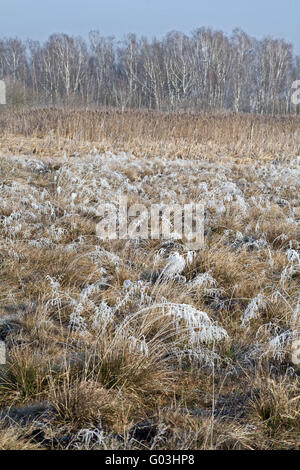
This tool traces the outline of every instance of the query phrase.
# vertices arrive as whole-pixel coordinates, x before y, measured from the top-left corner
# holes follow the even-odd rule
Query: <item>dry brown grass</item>
[[[291,361],[291,334],[299,332],[298,316],[300,266],[297,261],[300,243],[298,118],[277,118],[242,115],[198,115],[106,110],[98,111],[73,111],[52,109],[0,115],[0,164],[0,339],[5,338],[8,364],[0,369],[0,449],[56,448],[167,449],[299,449],[299,372]],[[206,206],[205,247],[195,252],[190,260],[184,241],[140,239],[104,241],[97,238],[94,207],[104,201],[115,201],[120,187],[128,196],[128,202],[149,205],[160,200],[185,202],[203,200]],[[176,323],[171,315],[166,314],[166,305],[180,304],[207,314],[214,326],[226,329],[228,336],[201,343],[198,350],[188,335],[198,335],[202,328],[187,325],[184,315]],[[33,415],[27,427],[18,422],[7,426],[4,416],[12,408],[16,416],[30,415],[30,406],[42,406],[51,406],[52,416],[43,423],[44,442],[33,438],[32,431],[41,432],[41,420]],[[187,263],[177,277],[169,278],[163,274],[171,254],[183,256]],[[146,421],[155,437],[147,440],[135,439],[135,425]],[[255,314],[242,324],[246,309],[261,295]],[[97,154],[103,151],[128,151],[127,155]]]
[[[17,431],[14,427],[10,427],[5,429],[0,429],[0,451],[4,451],[29,450],[37,450],[42,449],[40,445],[31,441],[28,438],[24,437],[24,431],[18,430]],[[27,434],[30,435],[30,433]]]
[[[211,114],[167,113],[148,111],[90,110],[38,109],[14,113],[10,111],[4,112],[0,115],[1,151],[20,154],[51,156],[65,153],[69,156],[75,154],[85,154],[95,147],[99,152],[108,151],[116,152],[120,151],[131,152],[138,156],[155,155],[165,155],[171,157],[192,158],[196,156],[206,157],[233,158],[238,161],[247,158],[254,159],[258,157],[268,160],[276,154],[300,154],[300,117],[275,117],[228,113]]]

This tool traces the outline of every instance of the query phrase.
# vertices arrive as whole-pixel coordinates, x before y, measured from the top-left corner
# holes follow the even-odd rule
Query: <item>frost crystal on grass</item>
[[[286,354],[287,352],[287,346],[291,344],[292,340],[297,337],[297,332],[295,331],[287,330],[271,339],[269,342],[268,348],[268,352],[271,352],[273,358],[275,359],[282,360]]]
[[[295,250],[290,248],[290,249],[287,250],[286,254],[289,262],[293,264],[296,264],[300,266],[300,257],[299,253]]]
[[[168,261],[166,266],[164,269],[163,273],[165,277],[173,278],[174,277],[181,274],[184,269],[186,264],[185,260],[183,256],[176,252],[168,257]]]
[[[53,306],[55,306],[59,308],[61,305],[61,300],[59,296],[59,291],[60,285],[58,281],[50,276],[46,276],[46,279],[50,282],[51,290],[51,299],[49,303]]]
[[[81,314],[84,308],[82,304],[80,302],[76,307],[74,311],[71,313],[69,321],[69,328],[74,331],[84,332],[87,331],[87,327],[85,319],[81,316]]]
[[[173,317],[178,331],[182,330],[182,323],[186,326],[190,345],[193,346],[199,346],[200,343],[209,343],[222,340],[229,337],[226,330],[214,324],[205,312],[199,311],[190,305],[182,304],[174,304],[170,303],[162,305],[163,313]]]
[[[295,250],[291,248],[289,248],[286,252],[286,254],[289,264],[283,269],[280,280],[280,285],[284,285],[285,282],[290,279],[294,276],[300,274],[300,257],[299,253]]]
[[[260,309],[264,309],[266,307],[266,303],[264,298],[262,294],[258,294],[258,296],[252,299],[242,316],[241,321],[242,319],[242,326],[245,326],[249,324],[250,320],[258,317],[259,315],[259,311]]]
[[[99,326],[105,326],[109,323],[113,321],[114,317],[114,313],[112,308],[104,301],[103,300],[99,306],[100,307],[96,307],[93,320],[93,326],[96,330]]]
[[[85,450],[89,450],[92,448],[99,446],[99,447],[103,447],[105,450],[105,437],[104,432],[103,430],[98,428],[94,429],[90,429],[86,428],[88,429],[81,429],[77,434],[77,440],[79,440],[81,444],[77,444],[74,446],[81,449],[83,444]]]
[[[194,287],[199,287],[199,288],[203,287],[204,289],[216,287],[217,286],[217,282],[216,281],[209,272],[208,272],[197,275],[191,282],[191,285]]]
[[[141,404],[154,389],[160,403],[166,403],[170,382],[177,381],[184,402],[185,377],[193,378],[187,370],[191,365],[201,370],[198,387],[204,392],[196,399],[195,408],[211,398],[212,389],[205,386],[209,373],[219,385],[236,366],[236,379],[231,385],[239,387],[240,365],[249,377],[245,382],[245,394],[262,382],[254,370],[255,360],[259,361],[266,378],[271,368],[277,372],[270,378],[279,394],[284,371],[290,371],[292,365],[299,363],[299,340],[300,303],[298,284],[300,269],[299,213],[300,201],[300,167],[295,168],[294,157],[284,156],[276,165],[261,159],[203,156],[198,159],[157,157],[143,158],[128,154],[98,154],[95,150],[90,154],[75,158],[54,158],[50,164],[26,157],[0,156],[0,257],[2,279],[0,294],[0,309],[19,312],[2,316],[0,322],[17,348],[21,333],[22,339],[20,354],[34,341],[45,361],[54,353],[53,364],[67,357],[66,365],[73,364],[77,379],[91,382],[102,412],[115,416],[124,407],[127,427],[127,410],[134,410],[131,400],[141,392]],[[149,209],[151,204],[185,204],[189,201],[200,202],[206,209],[206,249],[191,253],[183,241],[175,241],[167,231],[167,239],[141,241],[141,236],[133,230],[132,240],[120,240],[104,243],[94,234],[100,206],[109,203],[116,206],[124,194],[131,204],[141,204]],[[125,429],[123,442],[106,433],[104,437],[97,416],[83,417],[82,430],[71,442],[79,448],[129,447]],[[290,399],[289,410],[278,407],[283,433],[287,446],[292,445],[288,433],[294,433],[292,418],[297,418],[296,400]],[[71,394],[70,419],[73,423],[73,411],[85,396],[77,395],[77,382],[69,382]],[[53,387],[65,399],[68,388],[60,373]],[[160,226],[176,230],[174,217],[160,217]],[[110,393],[103,401],[99,392],[99,377]],[[178,446],[190,444],[189,425],[178,433],[187,436]],[[81,375],[83,361],[100,367],[87,367],[88,376]],[[279,444],[273,440],[267,436],[264,446]],[[140,419],[140,409],[129,418]],[[252,437],[245,447],[256,446]],[[244,442],[233,437],[238,447]],[[214,431],[214,443],[221,443]],[[235,334],[233,343],[225,339]],[[248,329],[236,331],[241,324]],[[243,407],[247,402],[237,397]],[[292,389],[294,378],[288,377]],[[221,407],[216,402],[216,415]]]
[[[149,349],[146,340],[144,336],[140,339],[138,339],[133,336],[132,336],[128,338],[130,342],[129,345],[129,351],[132,352],[138,352],[138,353],[147,357],[149,356]]]

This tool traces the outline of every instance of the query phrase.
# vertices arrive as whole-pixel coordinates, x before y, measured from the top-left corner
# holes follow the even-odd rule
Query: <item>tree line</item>
[[[23,41],[17,38],[0,38],[0,79],[5,79],[7,86],[8,104],[26,106],[101,106],[125,108],[146,108],[166,111],[173,110],[215,111],[226,110],[264,114],[282,114],[299,113],[299,108],[291,103],[292,83],[300,77],[300,57],[295,55],[292,46],[284,40],[268,37],[261,40],[251,37],[238,28],[229,36],[222,32],[206,28],[201,28],[188,35],[177,32],[170,32],[160,40],[156,39],[139,38],[132,34],[120,42],[112,37],[104,37],[97,31],[90,32],[88,40],[63,34],[52,34],[45,43],[32,40]]]

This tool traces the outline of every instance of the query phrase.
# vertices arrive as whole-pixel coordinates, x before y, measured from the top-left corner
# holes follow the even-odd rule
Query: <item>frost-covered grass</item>
[[[25,447],[128,449],[295,449],[300,443],[299,375],[293,349],[299,338],[300,290],[300,159],[295,153],[261,160],[233,156],[189,159],[161,157],[137,157],[129,153],[94,152],[81,156],[31,157],[0,155],[0,340],[6,340],[7,365],[0,370],[0,448]],[[118,203],[120,195],[127,195],[130,203],[177,203],[202,202],[205,207],[205,247],[192,253],[183,241],[134,239],[105,242],[96,237],[97,207],[104,203]],[[145,422],[150,429],[148,438],[141,440],[136,430]]]

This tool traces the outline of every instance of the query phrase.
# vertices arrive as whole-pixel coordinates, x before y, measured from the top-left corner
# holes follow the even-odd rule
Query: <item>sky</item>
[[[204,25],[229,33],[238,26],[252,36],[259,38],[269,35],[285,39],[293,44],[297,54],[300,54],[300,0],[294,0],[0,0],[0,37],[18,36],[24,39],[30,38],[45,41],[51,33],[59,33],[63,32],[72,35],[80,35],[87,38],[90,30],[99,30],[102,35],[115,37],[121,39],[128,33],[135,33],[139,36],[143,35],[151,38],[155,36],[159,38],[168,32],[174,30],[188,33]]]

